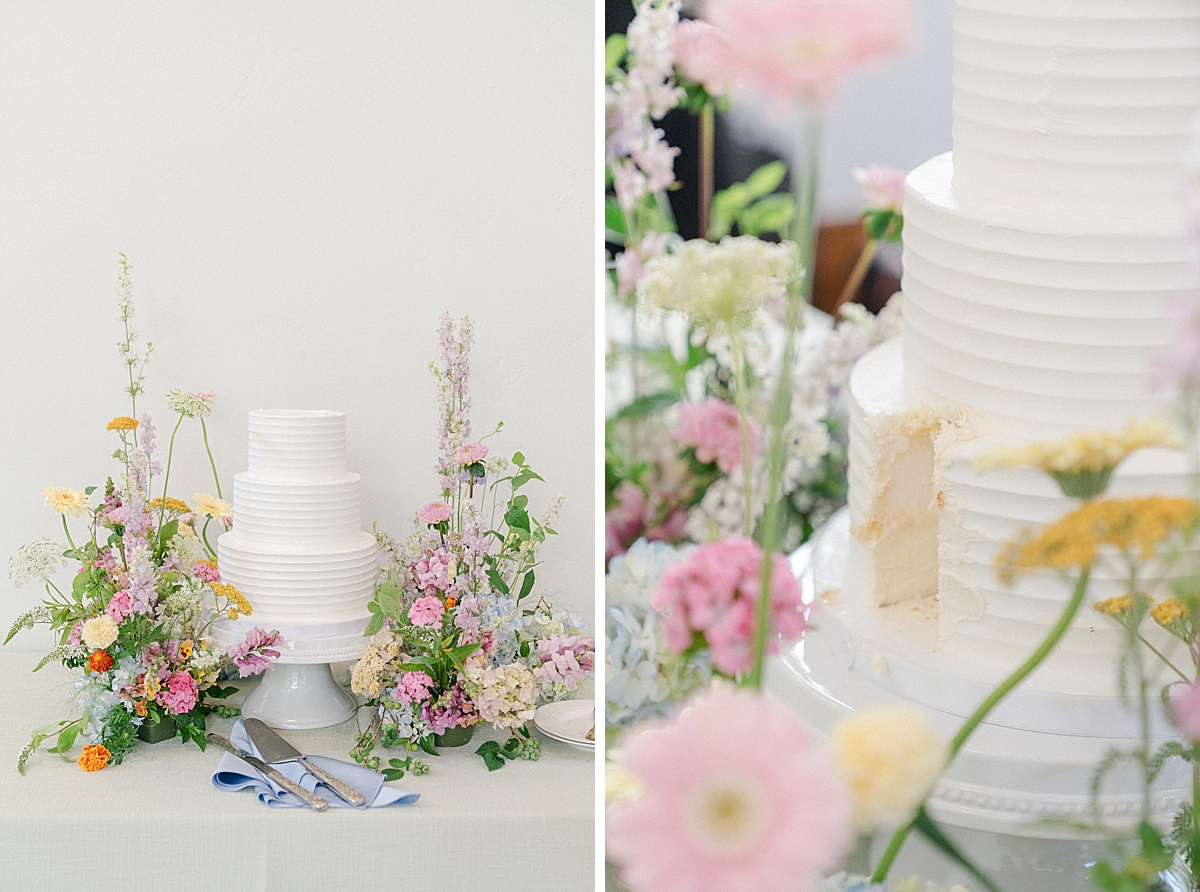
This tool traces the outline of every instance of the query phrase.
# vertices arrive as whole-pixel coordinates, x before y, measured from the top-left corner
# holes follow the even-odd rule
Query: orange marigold
[[[110,751],[101,744],[85,746],[77,762],[84,771],[97,771],[103,769],[107,764],[111,755]]]
[[[89,657],[88,665],[89,671],[103,672],[107,671],[113,667],[113,656],[106,650],[98,649],[93,651]]]
[[[116,416],[106,425],[106,430],[110,431],[115,430],[123,431],[136,429],[140,423],[137,419],[126,416]]]

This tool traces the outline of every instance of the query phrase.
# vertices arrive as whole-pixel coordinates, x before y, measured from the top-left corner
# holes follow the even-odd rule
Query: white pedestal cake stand
[[[1093,769],[1113,749],[1129,750],[1141,745],[1132,707],[1108,698],[1086,697],[1054,689],[1053,679],[1038,679],[1039,668],[993,712],[966,744],[931,796],[929,811],[961,849],[1004,889],[1025,892],[1086,892],[1093,889],[1087,877],[1090,864],[1098,860],[1123,861],[1113,837],[1132,837],[1141,812],[1140,777],[1131,768],[1109,774],[1094,810],[1089,792]],[[823,736],[839,718],[865,707],[905,699],[922,705],[948,742],[995,684],[971,678],[968,666],[956,667],[928,646],[928,633],[881,617],[859,594],[842,590],[849,539],[849,514],[843,509],[791,559],[807,600],[823,597],[804,640],[769,662],[766,689],[798,711]],[[913,834],[889,875],[898,880],[915,874],[944,884],[960,882],[973,890],[980,885]],[[1151,820],[1163,831],[1190,792],[1189,770],[1176,759],[1164,772],[1153,797]],[[1154,732],[1154,747],[1171,734],[1159,717]],[[883,833],[873,843],[875,864],[891,834]],[[1086,830],[1099,816],[1108,834]]]
[[[357,620],[311,625],[277,626],[282,635],[281,656],[275,660],[275,668],[264,672],[260,684],[246,699],[242,707],[242,715],[259,719],[273,727],[287,729],[312,729],[340,724],[353,716],[356,706],[353,697],[340,687],[333,678],[330,664],[360,658],[366,643],[363,632],[369,620],[369,615]],[[212,637],[218,643],[226,646],[242,644],[247,631],[256,624],[247,619],[214,623]]]

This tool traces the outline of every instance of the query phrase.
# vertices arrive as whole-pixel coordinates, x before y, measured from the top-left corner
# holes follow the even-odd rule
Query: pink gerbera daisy
[[[636,734],[625,748],[620,764],[641,782],[642,795],[610,809],[606,824],[607,855],[620,867],[622,879],[636,892],[701,892],[735,890],[759,892],[807,892],[816,888],[821,876],[838,866],[851,841],[849,795],[831,756],[818,744],[806,726],[784,706],[757,693],[724,686],[711,689],[682,710],[671,724]]]

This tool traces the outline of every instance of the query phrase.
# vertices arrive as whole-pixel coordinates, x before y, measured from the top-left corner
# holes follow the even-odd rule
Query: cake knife
[[[269,777],[281,786],[299,797],[307,803],[310,808],[319,811],[328,808],[328,802],[319,796],[305,789],[262,760],[240,751],[225,737],[210,732],[206,734],[207,740],[215,745],[240,758],[256,769]]]
[[[310,761],[287,741],[259,719],[249,717],[244,724],[247,732],[264,760],[269,763],[296,761],[319,780],[327,785],[344,800],[356,806],[366,805],[366,797]]]

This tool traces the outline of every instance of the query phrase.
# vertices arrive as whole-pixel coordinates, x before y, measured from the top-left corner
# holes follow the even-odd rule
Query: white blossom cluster
[[[48,580],[57,570],[67,567],[67,562],[63,554],[66,550],[66,546],[44,537],[22,545],[9,561],[9,578],[15,586],[20,587],[35,579]]]

